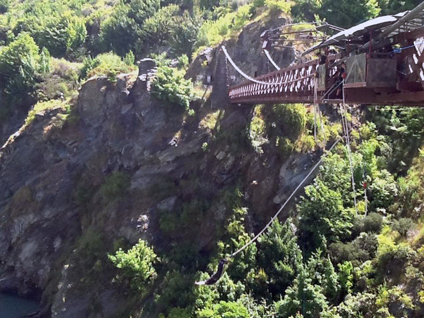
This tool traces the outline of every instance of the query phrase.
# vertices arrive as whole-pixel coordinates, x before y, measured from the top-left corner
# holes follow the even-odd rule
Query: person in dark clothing
[[[225,264],[229,261],[226,259],[221,259],[219,263],[217,272],[213,274],[210,278],[204,281],[195,282],[196,285],[212,285],[216,283],[221,277],[224,271],[224,268]]]
[[[337,98],[341,98],[342,96],[341,92],[342,92],[343,85],[343,81],[346,77],[346,70],[345,72],[346,67],[345,63],[342,63],[340,67],[340,68],[336,74],[337,75],[336,82],[339,86],[336,92],[336,96]]]

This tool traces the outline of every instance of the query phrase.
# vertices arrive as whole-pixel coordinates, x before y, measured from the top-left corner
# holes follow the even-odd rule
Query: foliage
[[[251,141],[251,143],[256,152],[263,153],[262,146],[269,141],[266,137],[266,124],[262,110],[265,107],[262,105],[255,107],[254,111],[249,127],[249,138]]]
[[[201,25],[203,22],[201,17],[197,16],[192,17],[187,11],[185,11],[174,27],[170,40],[169,39],[170,50],[173,56],[180,56],[184,54],[189,57],[191,57],[194,49],[194,46],[196,42]]]
[[[280,136],[285,136],[291,141],[295,141],[304,130],[306,122],[306,110],[303,104],[288,104],[284,105],[273,105],[273,117],[275,122],[275,126],[276,134]]]
[[[59,100],[48,100],[50,101],[36,103],[33,107],[28,113],[27,117],[25,121],[25,125],[27,125],[31,124],[34,120],[37,114],[50,110],[58,108],[65,109],[66,105],[65,101]]]
[[[347,28],[352,26],[362,21],[363,20],[367,20],[375,17],[379,14],[380,10],[377,0],[362,0],[348,1],[344,0],[335,2],[330,0],[323,0],[321,6],[319,10],[319,14],[322,19],[326,19],[329,23],[334,24],[338,26]]]
[[[314,184],[305,188],[306,197],[303,197],[297,207],[300,216],[299,227],[301,234],[301,246],[307,246],[312,249],[319,247],[323,244],[323,236],[330,242],[347,236],[351,232],[353,217],[352,212],[344,209],[340,193],[330,189],[320,179],[316,179]]]
[[[217,304],[213,305],[212,309],[207,308],[197,313],[199,318],[249,318],[249,314],[247,309],[241,304],[236,302],[229,302],[221,301]]]
[[[124,2],[118,5],[111,16],[102,23],[100,36],[105,50],[111,50],[121,56],[123,56],[131,50],[136,51],[142,32],[146,20],[153,16],[160,8],[160,0],[131,0],[126,3]]]
[[[79,77],[81,65],[78,63],[73,63],[69,62],[64,59],[54,59],[49,60],[49,64],[45,66],[46,71],[42,76],[42,82],[37,85],[36,88],[37,99],[43,101],[43,100],[58,99],[66,99],[72,97],[76,92],[79,86]]]
[[[11,97],[20,96],[22,98],[33,90],[35,85],[37,72],[45,68],[42,63],[40,68],[40,61],[39,48],[28,33],[22,33],[17,36],[15,40],[5,47],[0,48],[0,74],[1,84],[4,94]]]
[[[193,86],[191,80],[185,80],[182,72],[167,66],[162,66],[158,68],[155,79],[153,83],[152,94],[158,99],[167,102],[167,106],[177,111],[188,110],[190,101],[192,98],[192,92]]]
[[[104,182],[101,188],[101,192],[105,199],[113,199],[121,197],[126,192],[130,185],[130,176],[122,172],[114,171],[110,176],[106,177]]]
[[[176,28],[178,24],[177,15],[179,12],[179,7],[176,5],[170,5],[160,9],[152,16],[147,18],[144,23],[143,27],[140,32],[140,35],[144,43],[156,46],[159,46],[164,44],[168,41],[171,36],[171,32]]]
[[[265,6],[269,8],[271,14],[277,14],[281,12],[288,13],[290,10],[292,4],[290,2],[283,0],[265,0]]]
[[[87,34],[84,21],[82,18],[76,17],[70,12],[66,12],[63,14],[50,17],[51,18],[42,20],[42,24],[32,33],[37,43],[41,47],[46,47],[54,57],[58,57],[69,56],[84,45]]]
[[[197,49],[204,46],[214,46],[233,33],[239,31],[251,17],[250,8],[249,4],[238,8],[237,12],[231,12],[224,15],[219,18],[215,21],[206,21],[199,30],[198,37],[196,44]]]
[[[306,269],[302,268],[295,280],[293,286],[288,288],[284,298],[276,303],[277,317],[287,317],[294,316],[298,313],[301,313],[303,317],[307,318],[318,317],[328,306],[326,299],[320,286],[312,284],[312,279],[308,277]]]
[[[95,76],[107,76],[114,83],[118,74],[123,73],[128,73],[133,71],[136,69],[135,66],[124,61],[118,56],[112,53],[103,53],[105,54],[100,54],[93,60],[90,56],[84,60],[84,64],[79,77],[83,78]]]
[[[339,270],[339,278],[341,289],[341,290],[347,294],[349,294],[353,285],[353,267],[351,262],[343,262],[345,263],[338,264]]]
[[[146,286],[154,281],[157,275],[154,265],[157,261],[157,257],[152,248],[148,246],[146,242],[140,239],[139,242],[126,252],[121,249],[118,250],[115,255],[109,255],[108,257],[119,270],[118,279],[122,279],[128,281],[132,289],[142,291],[146,289]]]
[[[264,273],[266,276],[267,289],[274,295],[283,294],[285,289],[289,286],[298,273],[302,264],[302,253],[297,244],[297,239],[291,228],[292,221],[289,218],[283,225],[278,222],[273,223],[269,230],[259,239],[258,260],[258,266],[264,269]],[[259,275],[256,279],[260,279]]]

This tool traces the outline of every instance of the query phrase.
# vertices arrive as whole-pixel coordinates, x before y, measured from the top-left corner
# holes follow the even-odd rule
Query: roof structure
[[[377,40],[380,37],[389,38],[393,37],[401,33],[410,32],[424,26],[424,2],[420,3],[414,10],[402,12],[394,15],[388,15],[375,18],[359,24],[346,30],[339,32],[323,42],[308,49],[301,55],[305,55],[319,49],[334,45],[341,47],[345,47],[348,43],[355,49],[365,49],[369,43],[370,39],[370,35]]]

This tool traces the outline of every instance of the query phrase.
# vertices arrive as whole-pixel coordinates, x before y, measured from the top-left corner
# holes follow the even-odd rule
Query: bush
[[[409,218],[401,218],[393,223],[393,230],[397,231],[402,237],[406,237],[407,233],[415,227],[415,224],[413,220]]]
[[[25,125],[29,125],[35,118],[38,113],[48,110],[51,110],[56,108],[60,108],[65,109],[66,105],[64,101],[60,100],[48,100],[50,101],[36,103],[33,107],[28,113],[27,117],[25,121]]]
[[[60,57],[74,53],[84,45],[87,32],[83,18],[76,17],[69,12],[60,15],[49,17],[45,17],[41,25],[36,30],[32,32],[37,44],[41,47],[46,47],[53,56]]]
[[[153,16],[160,9],[160,0],[130,0],[126,3],[124,2],[115,7],[112,16],[107,19],[102,23],[100,36],[105,50],[111,50],[123,57],[131,50],[132,50],[138,53],[137,48],[142,48],[140,41],[142,38],[142,30],[146,20]]]
[[[69,98],[75,93],[79,86],[79,77],[81,65],[77,63],[72,63],[62,59],[52,59],[50,66],[50,71],[43,76],[43,82],[37,85],[37,97],[39,100],[62,99]]]
[[[120,172],[114,171],[111,176],[106,177],[104,184],[101,187],[101,192],[105,199],[113,199],[117,198],[121,196],[126,192],[130,185],[130,178],[127,174]]]
[[[39,62],[40,60],[39,49],[32,37],[27,33],[22,33],[17,36],[15,40],[8,45],[0,49],[0,74],[1,84],[5,94],[12,97],[18,96],[22,99],[35,88],[36,76],[39,70]]]
[[[184,54],[191,58],[193,52],[195,43],[197,39],[200,28],[202,23],[202,19],[198,17],[191,17],[186,10],[180,19],[179,19],[177,24],[174,28],[172,35],[169,41],[170,46],[170,50],[173,56],[180,56]]]
[[[247,309],[241,304],[237,302],[229,302],[221,301],[217,304],[213,305],[213,308],[206,308],[202,310],[197,313],[199,318],[224,318],[222,317],[229,318],[249,318],[249,313]]]
[[[310,250],[319,247],[323,242],[323,236],[330,242],[335,241],[341,238],[348,236],[352,227],[353,215],[351,211],[344,209],[340,192],[329,189],[318,177],[312,185],[305,187],[306,196],[301,198],[301,202],[296,206],[300,217],[299,228],[301,235],[301,245],[309,246]]]
[[[140,35],[144,45],[153,46],[157,47],[167,43],[171,35],[174,30],[178,25],[177,19],[177,15],[179,12],[179,7],[176,5],[170,5],[160,9],[152,16],[146,19],[141,30]]]
[[[290,10],[292,5],[291,3],[286,1],[287,0],[265,0],[265,4],[269,9],[271,14],[276,14],[281,12],[288,13]]]
[[[370,213],[370,214],[366,216],[363,220],[363,226],[362,230],[366,232],[371,232],[378,233],[381,231],[383,222],[383,218],[380,214],[373,212]]]
[[[206,21],[202,26],[199,31],[198,36],[195,47],[198,49],[203,46],[212,46],[216,45],[221,42],[224,38],[228,37],[232,33],[238,31],[242,28],[251,17],[250,10],[250,5],[246,5],[238,8],[238,12],[231,12],[224,15],[215,21]]]
[[[290,141],[295,141],[299,136],[305,129],[306,121],[306,108],[301,104],[287,104],[285,105],[274,105],[272,109],[273,111],[272,118],[271,120],[275,122],[276,133],[278,136],[282,136],[286,137],[290,139]]]
[[[190,101],[193,95],[192,91],[193,87],[192,81],[184,79],[183,72],[177,70],[166,66],[162,66],[158,68],[154,82],[153,81],[152,93],[157,99],[162,100],[169,103],[168,107],[175,107],[176,111],[181,111],[188,110]]]
[[[84,60],[84,64],[79,77],[83,78],[95,76],[107,76],[114,83],[118,74],[123,73],[128,73],[136,70],[136,66],[127,64],[118,56],[112,53],[106,53],[98,55],[94,60],[90,56]]]
[[[157,275],[154,265],[158,259],[152,248],[149,247],[146,242],[140,239],[136,245],[127,252],[125,252],[121,249],[118,250],[115,255],[108,255],[109,258],[117,268],[121,270],[118,275],[118,279],[127,281],[132,289],[141,291],[146,290],[146,286],[154,281]]]

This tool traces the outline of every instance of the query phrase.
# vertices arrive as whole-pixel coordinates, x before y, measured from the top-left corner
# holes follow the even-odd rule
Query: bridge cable
[[[263,50],[268,59],[274,67],[278,70],[280,70],[280,68],[272,58],[268,50],[266,49]]]
[[[231,58],[225,47],[226,46],[221,46],[222,49],[231,65],[233,66],[238,73],[248,80],[255,83],[265,85],[273,86],[289,84],[295,82],[314,76],[314,74],[312,74],[299,78],[290,81],[286,80],[285,82],[278,82],[280,83],[274,82],[266,82],[257,80],[254,78],[249,76],[240,69],[234,62]]]
[[[287,199],[277,212],[260,232],[247,243],[243,246],[231,254],[228,258],[232,258],[241,252],[253,243],[269,228],[278,216],[290,201],[297,192],[303,185],[311,175],[323,161],[325,157],[327,157],[342,138],[340,136],[327,151],[322,155],[320,159],[313,167],[310,171],[303,179]]]

